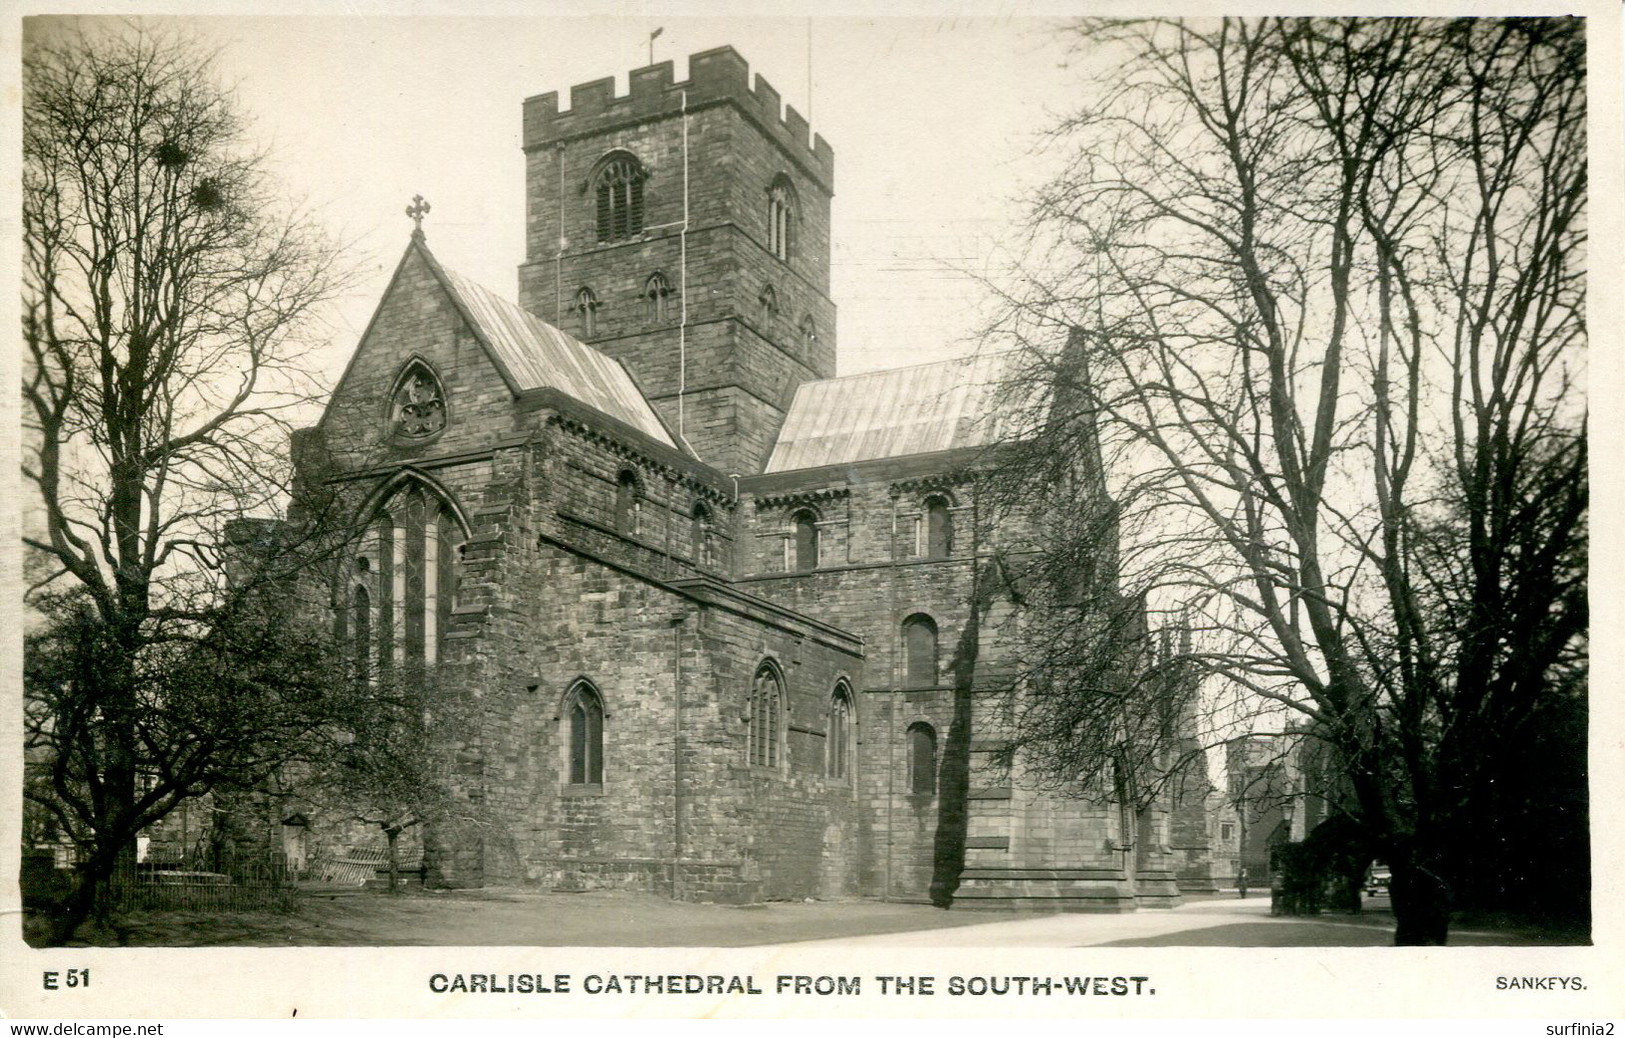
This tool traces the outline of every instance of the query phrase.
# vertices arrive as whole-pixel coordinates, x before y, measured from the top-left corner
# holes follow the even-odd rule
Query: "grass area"
[[[711,947],[744,946],[866,934],[903,932],[988,922],[988,913],[948,912],[923,905],[871,901],[777,902],[746,906],[705,905],[675,902],[653,895],[624,892],[566,893],[489,889],[451,892],[413,890],[393,896],[374,892],[303,894],[288,913],[242,913],[147,911],[123,913],[110,928],[93,931],[87,925],[77,943],[105,946],[291,946],[314,945],[400,946],[546,946]],[[25,937],[32,945],[43,942],[47,920],[31,917],[25,924]]]

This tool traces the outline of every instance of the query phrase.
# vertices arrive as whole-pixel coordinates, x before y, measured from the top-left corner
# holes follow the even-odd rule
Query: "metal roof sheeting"
[[[624,367],[617,361],[579,341],[469,279],[442,266],[448,282],[488,344],[496,362],[520,391],[549,387],[621,421],[665,445],[675,447],[671,437]]]
[[[778,472],[988,445],[1018,435],[1016,425],[1027,408],[998,406],[1002,380],[1014,371],[1015,352],[1003,352],[804,383],[798,389],[764,472]]]

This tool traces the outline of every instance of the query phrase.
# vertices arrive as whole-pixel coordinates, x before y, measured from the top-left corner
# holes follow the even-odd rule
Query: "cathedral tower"
[[[760,471],[798,384],[835,374],[835,308],[829,297],[833,150],[819,137],[808,139],[808,123],[759,75],[750,81],[747,64],[730,46],[691,55],[688,81],[675,83],[671,61],[631,71],[629,95],[615,97],[613,78],[573,86],[568,111],[560,111],[556,91],[529,98],[524,105],[523,144],[527,166],[527,258],[520,271],[520,301],[524,307],[623,362],[669,425],[707,462],[726,472],[748,474]]]

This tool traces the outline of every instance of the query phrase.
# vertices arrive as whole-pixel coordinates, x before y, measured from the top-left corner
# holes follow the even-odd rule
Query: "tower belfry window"
[[[597,298],[590,288],[584,287],[576,292],[574,307],[578,318],[580,333],[583,338],[591,338],[597,334],[596,315],[599,304]]]
[[[670,285],[664,275],[657,272],[649,277],[645,284],[643,294],[645,305],[645,318],[647,323],[653,325],[664,324],[668,318],[668,302],[671,291]]]
[[[768,232],[767,238],[769,251],[781,261],[787,261],[789,255],[791,227],[794,215],[794,192],[787,179],[781,176],[775,180],[768,192],[767,216]]]
[[[645,173],[635,159],[625,156],[610,161],[599,173],[594,184],[596,207],[597,238],[601,241],[610,241],[641,233],[643,226]]]

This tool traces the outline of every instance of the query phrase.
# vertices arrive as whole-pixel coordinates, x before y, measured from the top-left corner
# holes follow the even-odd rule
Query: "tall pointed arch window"
[[[573,306],[577,319],[579,332],[583,339],[593,338],[597,333],[597,314],[599,303],[595,293],[588,287],[582,287],[576,293]]]
[[[759,766],[778,767],[781,760],[781,730],[783,705],[783,685],[776,669],[769,663],[763,663],[755,673],[749,701],[747,745],[748,764]]]
[[[422,361],[413,361],[406,366],[398,378],[391,396],[391,424],[393,434],[401,439],[424,440],[435,436],[446,427],[447,409],[444,390],[436,374]]]
[[[838,683],[831,699],[827,724],[827,776],[834,780],[845,780],[849,777],[853,738],[852,733],[852,719],[853,707],[850,687],[843,681]]]
[[[565,712],[567,759],[567,782],[571,785],[601,785],[603,781],[603,730],[604,710],[601,696],[588,682],[580,681],[572,689],[567,699]]]
[[[923,614],[915,614],[904,621],[902,629],[906,666],[906,686],[910,688],[931,688],[937,686],[939,680],[937,663],[938,647],[938,633],[936,625],[930,617]]]
[[[631,155],[621,154],[612,158],[601,167],[593,181],[593,191],[595,200],[597,236],[599,241],[611,241],[642,233],[644,218],[644,182],[647,176],[641,165]]]
[[[764,284],[759,293],[758,302],[761,319],[765,323],[775,320],[779,313],[779,308],[776,291],[771,284]]]
[[[467,532],[454,506],[429,486],[409,478],[375,510],[361,544],[349,601],[351,652],[380,671],[401,663],[432,665],[439,660],[458,588],[460,564]]]
[[[796,202],[794,190],[786,176],[780,174],[769,188],[767,196],[767,239],[769,251],[781,261],[787,261],[790,250],[791,230],[794,220]]]
[[[646,280],[643,291],[646,323],[653,325],[665,324],[669,318],[668,303],[671,292],[670,284],[663,274],[656,272]]]

